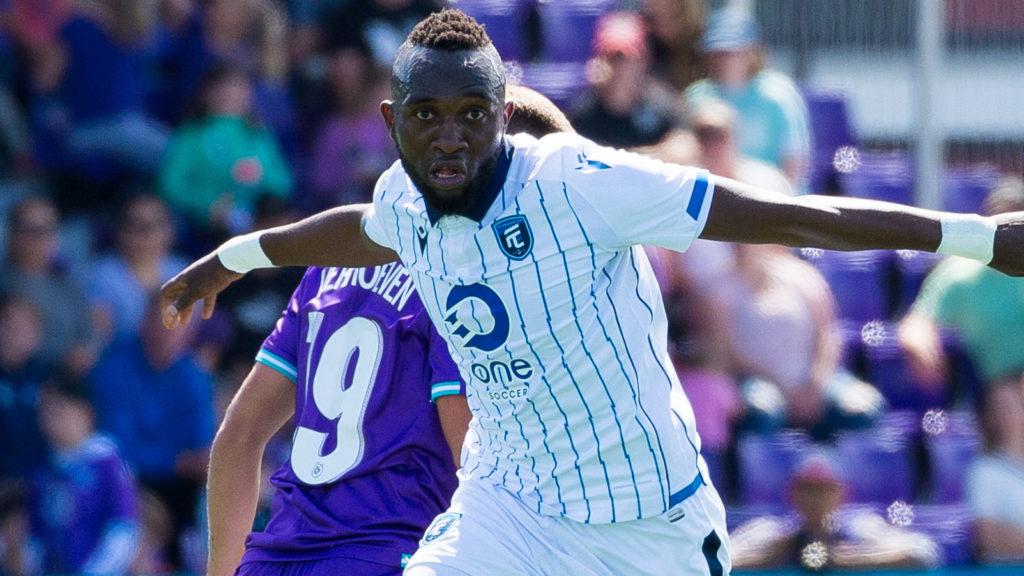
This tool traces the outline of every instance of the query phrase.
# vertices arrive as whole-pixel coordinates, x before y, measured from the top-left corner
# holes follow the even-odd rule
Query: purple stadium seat
[[[826,192],[827,181],[835,176],[834,160],[836,151],[843,147],[856,147],[857,141],[850,124],[845,94],[838,92],[803,88],[802,93],[807,105],[813,144],[809,180],[809,187],[812,192],[819,193]]]
[[[963,213],[977,213],[981,212],[983,200],[999,180],[1001,175],[997,167],[991,165],[984,164],[980,165],[946,169],[941,182],[942,208],[947,211]]]
[[[898,275],[898,288],[897,303],[895,312],[897,316],[901,316],[908,309],[918,294],[926,276],[944,257],[943,255],[927,252],[911,250],[899,250],[894,259],[896,271]]]
[[[911,458],[910,441],[906,437],[892,429],[867,429],[841,432],[837,438],[837,447],[840,460],[845,471],[847,488],[847,500],[852,503],[876,503],[887,505],[897,500],[910,502],[913,495],[915,476]]]
[[[860,153],[860,167],[850,172],[839,175],[842,192],[847,196],[867,198],[897,202],[905,204],[914,204],[914,172],[912,158],[904,153]]]
[[[951,412],[946,415],[945,431],[937,434],[925,434],[924,439],[929,458],[929,472],[931,491],[930,502],[936,504],[955,504],[963,502],[965,476],[968,465],[981,451],[981,437],[977,422],[971,412]]]
[[[909,367],[906,352],[898,341],[895,324],[880,322],[865,326],[862,337],[864,342],[863,353],[865,378],[883,394],[892,409],[905,409],[920,413],[930,409],[947,407],[948,402],[947,391],[940,389],[930,388],[918,381]]]
[[[619,4],[617,0],[540,0],[537,5],[541,22],[542,40],[541,59],[552,62],[584,62],[591,56],[593,35],[596,22],[601,15],[617,8]]]
[[[957,504],[917,505],[913,507],[914,515],[913,523],[906,528],[929,535],[941,548],[947,567],[965,566],[973,562],[971,522],[970,510],[965,506]]]
[[[727,506],[726,524],[730,533],[738,526],[748,521],[758,518],[769,516],[774,516],[782,518],[790,522],[798,522],[799,518],[796,512],[792,511],[785,503],[779,502],[780,503],[768,504],[732,505]]]
[[[740,501],[746,505],[775,505],[788,502],[788,485],[791,472],[811,445],[811,440],[804,432],[786,430],[777,433],[764,435],[754,434],[743,436],[737,441],[738,461],[738,482]]]
[[[552,63],[535,63],[525,64],[510,73],[510,78],[515,79],[523,85],[532,88],[545,95],[563,110],[567,108],[578,94],[585,89],[587,84],[584,72],[584,62],[554,62]]]
[[[523,61],[529,57],[529,48],[527,40],[526,21],[535,4],[535,0],[449,0],[451,7],[459,9],[472,16],[486,27],[487,32],[502,58],[507,61]]]
[[[838,316],[842,319],[851,320],[862,324],[867,321],[888,319],[890,311],[890,300],[888,279],[893,253],[889,251],[878,250],[849,252],[825,250],[805,250],[801,254],[822,273],[832,290],[836,300]]]

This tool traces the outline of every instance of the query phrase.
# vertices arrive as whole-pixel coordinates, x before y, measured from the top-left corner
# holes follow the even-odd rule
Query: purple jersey
[[[296,381],[295,430],[290,457],[270,478],[275,487],[271,518],[264,532],[251,533],[243,561],[271,561],[345,557],[399,566],[403,555],[412,553],[429,522],[447,506],[456,485],[455,469],[432,398],[466,392],[444,342],[434,330],[404,266],[396,263],[370,268],[309,268],[272,334],[267,338],[256,359]]]
[[[136,485],[132,476],[111,440],[98,434],[91,437],[75,450],[54,454],[51,464],[36,472],[30,496],[30,516],[33,538],[42,549],[42,571],[46,573],[74,573],[81,572],[115,574],[126,572],[139,534]]]

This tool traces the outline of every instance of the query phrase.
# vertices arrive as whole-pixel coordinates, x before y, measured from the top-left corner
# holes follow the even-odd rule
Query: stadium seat
[[[869,321],[889,319],[891,303],[889,287],[889,275],[893,252],[884,250],[856,251],[850,252],[826,250],[805,250],[801,254],[822,273],[832,290],[836,300],[838,316],[842,320],[850,320],[862,324]]]
[[[860,166],[847,173],[840,174],[840,184],[844,195],[848,196],[891,201],[906,204],[914,204],[914,169],[911,157],[904,153],[860,153]]]
[[[925,446],[927,450],[930,492],[930,502],[934,504],[956,504],[963,503],[965,475],[969,464],[981,451],[981,436],[976,420],[971,412],[950,412],[945,415],[945,429],[939,433],[924,435]]]
[[[936,505],[915,505],[913,522],[906,528],[927,534],[941,547],[946,567],[966,566],[973,562],[971,522],[971,514],[966,506],[958,504],[940,504]]]
[[[847,500],[852,503],[876,503],[887,505],[898,500],[908,502],[912,500],[916,475],[912,462],[911,441],[894,429],[873,429],[844,431],[839,433],[836,440],[839,457],[846,474]]]
[[[788,484],[791,472],[811,445],[811,440],[805,433],[793,430],[786,430],[777,433],[769,434],[750,434],[739,438],[737,442],[738,462],[738,484],[740,500],[745,505],[768,505],[788,502]]]
[[[601,15],[617,8],[619,4],[617,0],[541,0],[537,5],[540,18],[542,35],[541,59],[550,62],[584,62],[591,56],[593,35],[596,22]]]
[[[858,142],[850,124],[846,96],[839,92],[805,88],[801,90],[807,106],[813,144],[808,181],[809,190],[815,193],[833,193],[838,191],[830,189],[838,175],[834,162],[836,151],[843,147],[855,147]]]
[[[487,32],[502,58],[507,61],[526,61],[532,56],[528,38],[528,20],[534,12],[535,0],[449,0],[452,7],[457,8],[472,16],[486,27]]]
[[[563,110],[568,109],[574,98],[584,90],[587,84],[584,72],[584,62],[555,62],[553,63],[530,63],[519,66],[513,66],[509,73],[510,78],[545,95]]]
[[[892,409],[908,409],[920,414],[930,409],[948,407],[948,390],[931,388],[917,380],[909,366],[907,354],[898,340],[896,326],[887,322],[878,322],[865,327],[863,335],[864,344],[863,351],[865,378],[877,388],[886,399]]]
[[[971,166],[951,168],[946,170],[940,183],[942,198],[942,208],[948,211],[962,213],[980,213],[984,199],[992,188],[996,185],[1002,175],[996,166],[985,164]]]
[[[909,308],[917,296],[927,275],[945,256],[929,252],[910,250],[901,250],[896,252],[894,258],[895,270],[898,276],[897,301],[895,305],[895,317],[901,317]]]

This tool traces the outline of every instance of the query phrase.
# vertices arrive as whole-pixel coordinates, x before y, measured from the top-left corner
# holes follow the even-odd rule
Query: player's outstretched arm
[[[837,250],[906,249],[940,251],[974,257],[1005,273],[1016,276],[1024,275],[1024,212],[1013,212],[990,217],[959,215],[880,201],[856,198],[821,196],[786,197],[726,178],[714,177],[715,193],[706,225],[700,237],[707,239],[756,244],[772,243],[795,247],[813,247]],[[987,247],[988,260],[984,255]]]
[[[293,223],[233,238],[217,249],[196,261],[163,285],[161,292],[163,322],[169,329],[187,323],[196,302],[203,300],[203,318],[209,318],[213,311],[217,294],[248,271],[256,268],[279,266],[334,266],[357,267],[377,265],[393,261],[398,258],[394,252],[371,241],[363,232],[361,224],[363,214],[371,207],[367,203],[334,208]]]
[[[207,576],[231,576],[241,560],[245,547],[245,540],[252,527],[259,498],[261,460],[266,443],[287,421],[294,411],[295,388],[293,382],[275,370],[261,363],[256,363],[230,404],[214,440],[209,463],[207,509],[210,535]]]

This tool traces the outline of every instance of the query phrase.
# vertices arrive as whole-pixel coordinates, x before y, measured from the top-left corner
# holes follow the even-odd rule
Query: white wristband
[[[972,214],[944,214],[941,219],[942,239],[936,251],[937,253],[960,256],[976,260],[987,265],[993,258],[995,236],[997,225],[993,219]]]
[[[263,231],[256,231],[244,235],[233,237],[217,248],[216,253],[222,265],[229,270],[239,273],[244,274],[254,269],[276,267],[263,251],[259,241]]]

